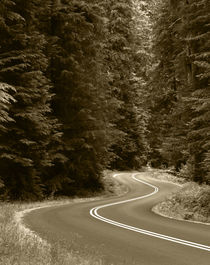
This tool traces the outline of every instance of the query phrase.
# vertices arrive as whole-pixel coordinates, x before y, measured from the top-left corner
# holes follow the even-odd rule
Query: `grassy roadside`
[[[78,246],[77,252],[68,248],[68,250],[64,248],[58,243],[48,243],[37,236],[32,232],[24,227],[21,222],[22,211],[27,211],[32,208],[59,205],[81,201],[96,200],[103,196],[120,195],[124,194],[126,191],[125,187],[111,177],[112,172],[106,171],[103,179],[105,187],[105,191],[101,194],[95,194],[95,197],[85,198],[63,199],[32,203],[0,203],[0,264],[3,265],[77,265],[102,265],[103,263],[100,257],[95,254],[86,252]]]
[[[154,169],[150,168],[149,171],[148,169],[144,169],[148,171],[147,172],[149,172],[151,177],[158,180],[171,183],[177,184],[181,186],[182,185],[186,183],[186,180],[183,178],[178,177],[172,174],[171,174],[169,170],[158,169]]]
[[[59,201],[61,202],[56,201],[37,203],[26,203],[28,204],[21,203],[17,203],[13,204],[9,203],[0,203],[0,210],[1,213],[0,218],[0,265],[33,265],[37,264],[41,265],[74,264],[101,264],[91,260],[89,263],[81,257],[73,253],[69,253],[62,249],[57,245],[51,245],[34,234],[28,230],[24,228],[15,217],[16,212],[22,211],[28,209],[38,207],[48,206],[58,204],[72,203],[70,200]]]
[[[169,181],[178,184],[182,184],[180,189],[167,197],[166,200],[153,207],[153,211],[158,214],[168,217],[180,220],[184,220],[193,221],[197,222],[210,223],[210,186],[206,185],[200,185],[194,182],[187,182],[180,178],[174,176],[170,174],[159,171],[160,172],[156,171],[153,177],[164,181]]]

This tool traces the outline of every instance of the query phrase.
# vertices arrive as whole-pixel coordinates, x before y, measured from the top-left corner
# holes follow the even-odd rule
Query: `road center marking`
[[[131,202],[146,198],[152,196],[160,190],[156,186],[136,178],[136,176],[140,173],[135,173],[131,175],[133,179],[144,184],[153,188],[153,192],[149,193],[149,194],[134,198],[117,202],[103,205],[95,207],[90,210],[90,215],[95,218],[99,220],[121,228],[136,232],[142,234],[143,234],[154,237],[173,242],[175,243],[184,245],[200,249],[207,251],[210,251],[210,246],[199,244],[194,242],[188,241],[173,237],[157,233],[147,230],[142,229],[128,225],[118,222],[115,221],[111,219],[106,218],[100,215],[99,216],[98,210],[108,207],[112,206]],[[122,174],[115,174],[114,177],[115,177]]]

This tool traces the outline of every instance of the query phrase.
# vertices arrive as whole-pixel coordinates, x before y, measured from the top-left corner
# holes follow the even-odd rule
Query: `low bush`
[[[170,196],[163,202],[155,206],[153,209],[156,213],[159,213],[171,217],[179,219],[206,222],[210,223],[210,186],[206,185],[200,185],[191,181],[190,183],[184,184],[182,188]]]

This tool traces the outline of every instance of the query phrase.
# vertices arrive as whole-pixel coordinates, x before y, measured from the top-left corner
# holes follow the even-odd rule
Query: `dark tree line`
[[[102,171],[107,168],[121,170],[138,169],[150,162],[155,167],[174,167],[181,175],[200,182],[209,182],[210,167],[209,138],[210,115],[209,80],[210,8],[208,0],[170,1],[166,0],[118,0],[45,0],[0,0],[0,197],[4,199],[41,199],[47,196],[60,195],[70,195],[87,190],[103,190]]]
[[[210,182],[210,133],[210,86],[209,82],[210,72],[210,2],[207,0],[195,0],[183,1],[179,1],[162,1],[155,18],[153,50],[155,57],[154,63],[157,65],[152,72],[150,87],[152,99],[150,109],[152,113],[149,128],[150,133],[151,159],[154,165],[158,166],[162,163],[168,166],[172,166],[184,176],[199,182]]]
[[[22,0],[2,0],[0,4],[0,83],[1,102],[0,153],[0,189],[1,197],[7,199],[39,199],[46,196],[63,194],[71,195],[83,190],[98,190],[103,188],[101,179],[102,171],[106,168],[127,169],[138,168],[145,163],[144,153],[146,149],[144,145],[142,129],[138,122],[141,118],[138,113],[137,108],[138,99],[137,86],[133,86],[132,78],[137,69],[137,61],[135,57],[133,23],[131,2],[123,0],[117,2],[109,0],[105,1],[73,0],[60,1]]]

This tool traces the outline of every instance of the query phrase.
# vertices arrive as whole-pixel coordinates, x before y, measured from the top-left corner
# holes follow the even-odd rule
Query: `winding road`
[[[144,265],[210,265],[210,226],[165,218],[156,214],[151,211],[152,207],[164,199],[165,196],[178,188],[178,186],[173,184],[156,180],[150,177],[150,172],[142,172],[140,173],[126,173],[116,174],[115,177],[126,185],[129,190],[125,195],[118,197],[106,198],[94,201],[75,203],[63,206],[46,208],[35,210],[25,216],[24,220],[27,226],[44,238],[49,241],[62,240],[67,244],[72,245],[72,241],[73,235],[77,235],[76,240],[81,245],[87,248],[93,253],[102,257],[105,264]]]

